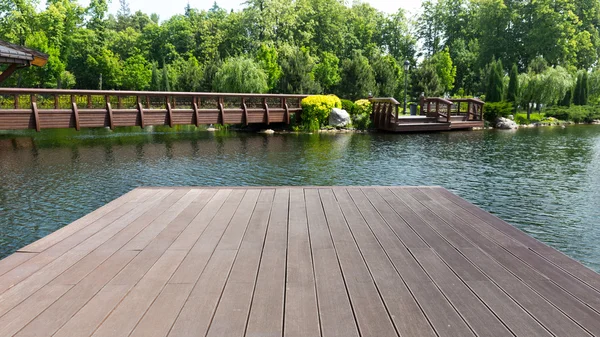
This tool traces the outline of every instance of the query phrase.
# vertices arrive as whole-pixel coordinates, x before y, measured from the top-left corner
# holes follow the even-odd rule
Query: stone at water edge
[[[518,127],[518,125],[513,121],[507,118],[506,118],[501,117],[497,119],[496,124],[496,128],[501,129],[506,129],[508,130],[513,129],[517,129]]]
[[[329,125],[335,127],[343,127],[349,124],[350,124],[350,116],[347,111],[343,110],[344,109],[333,108],[330,114],[329,119]]]

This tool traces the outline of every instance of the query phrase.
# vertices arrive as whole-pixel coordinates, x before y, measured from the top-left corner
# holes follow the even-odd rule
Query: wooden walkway
[[[290,188],[139,188],[0,261],[0,336],[345,336],[600,336],[600,275],[442,188],[367,187],[363,188]]]

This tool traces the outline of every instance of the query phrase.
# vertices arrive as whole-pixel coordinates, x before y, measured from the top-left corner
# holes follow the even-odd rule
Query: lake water
[[[0,133],[0,258],[60,228],[138,186],[239,185],[440,185],[504,219],[538,239],[600,271],[600,126],[572,126],[564,129],[557,127],[503,131],[494,130],[427,134],[265,134],[222,132],[212,133],[183,128],[176,132],[144,132],[134,128],[123,132],[113,132],[103,129],[77,132],[72,130]]]

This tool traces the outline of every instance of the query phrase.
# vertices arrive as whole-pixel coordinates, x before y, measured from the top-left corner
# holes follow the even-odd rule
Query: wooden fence
[[[81,128],[135,126],[167,125],[171,127],[175,125],[226,124],[251,124],[290,123],[290,117],[293,113],[297,118],[301,111],[300,101],[307,95],[234,94],[230,93],[162,92],[40,89],[0,88],[0,130],[28,129],[67,128]]]

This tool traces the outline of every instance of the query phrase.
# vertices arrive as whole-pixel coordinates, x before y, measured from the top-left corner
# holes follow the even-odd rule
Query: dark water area
[[[370,185],[441,185],[539,239],[600,272],[600,126],[572,126],[564,129],[556,127],[502,131],[493,130],[428,134],[262,134],[227,132],[212,133],[183,128],[177,132],[156,130],[150,132],[137,129],[114,132],[103,129],[82,131],[0,132],[0,258],[60,228],[138,186],[169,186]]]

